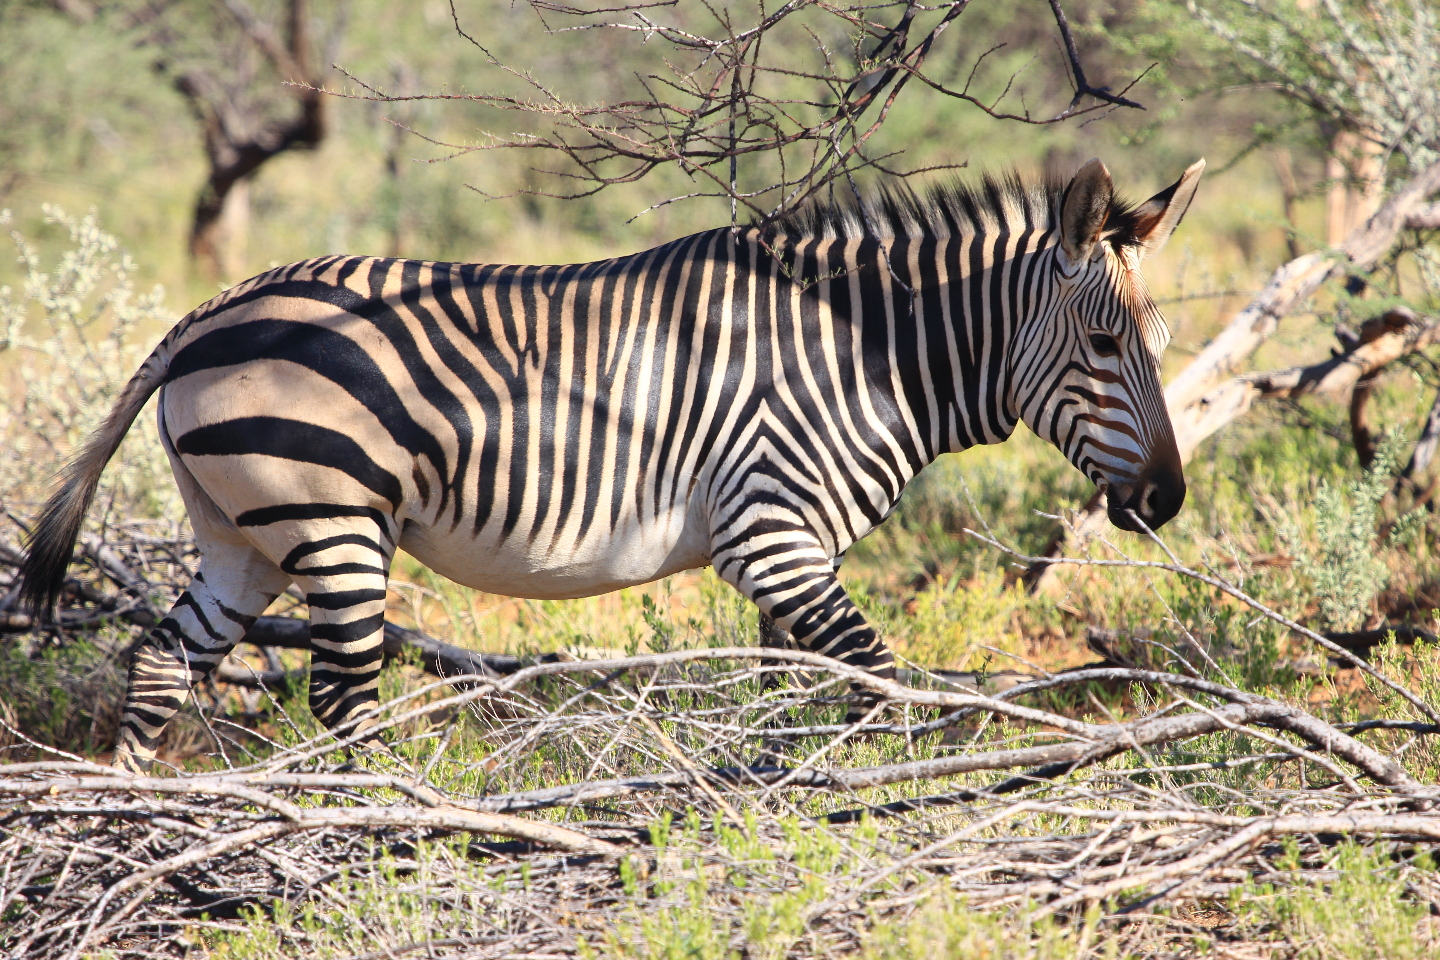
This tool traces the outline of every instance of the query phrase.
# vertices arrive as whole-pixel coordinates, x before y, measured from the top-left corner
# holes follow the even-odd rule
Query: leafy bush
[[[103,420],[123,386],[149,353],[143,342],[151,329],[168,320],[160,287],[139,295],[133,285],[134,265],[113,236],[101,229],[94,212],[78,219],[49,204],[45,207],[46,222],[67,230],[71,244],[47,272],[35,244],[13,229],[11,235],[25,277],[21,291],[0,285],[0,361],[12,359],[5,372],[13,383],[0,394],[0,487],[11,500],[39,501],[54,471]],[[102,480],[98,502],[120,504],[128,516],[178,515],[182,513],[153,417],[142,415]],[[0,212],[0,227],[12,223],[11,212]]]
[[[1315,485],[1309,510],[1274,511],[1271,520],[1276,532],[1295,559],[1295,571],[1309,589],[1321,623],[1329,629],[1350,630],[1359,627],[1372,611],[1374,598],[1388,585],[1392,573],[1377,549],[1378,545],[1402,546],[1417,530],[1424,511],[1408,513],[1377,543],[1377,528],[1381,519],[1382,505],[1390,492],[1397,467],[1398,442],[1392,437],[1382,443],[1373,464],[1359,479],[1340,484],[1322,481]],[[1299,526],[1304,513],[1313,521],[1313,534],[1307,537]]]
[[[1255,888],[1235,906],[1248,919],[1272,922],[1281,938],[1298,946],[1297,956],[1306,960],[1369,960],[1378,956],[1391,960],[1417,960],[1434,956],[1436,944],[1423,925],[1430,912],[1428,905],[1408,896],[1408,885],[1395,861],[1382,849],[1368,848],[1348,840],[1335,848],[1330,865],[1334,877],[1324,889],[1302,886],[1279,892],[1267,884]],[[1428,856],[1422,855],[1415,864],[1427,873],[1434,870]],[[1291,848],[1289,868],[1300,868],[1299,855]]]

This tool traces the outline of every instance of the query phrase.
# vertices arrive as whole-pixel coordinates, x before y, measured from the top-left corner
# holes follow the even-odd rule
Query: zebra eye
[[[1092,333],[1089,337],[1090,346],[1100,355],[1104,357],[1111,357],[1118,356],[1120,352],[1119,344],[1112,335],[1101,333]]]

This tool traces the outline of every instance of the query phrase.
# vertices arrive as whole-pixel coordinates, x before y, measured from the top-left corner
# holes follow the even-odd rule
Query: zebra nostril
[[[1146,484],[1142,494],[1140,508],[1140,513],[1147,521],[1155,515],[1157,511],[1154,499],[1159,489],[1157,484],[1152,482]]]

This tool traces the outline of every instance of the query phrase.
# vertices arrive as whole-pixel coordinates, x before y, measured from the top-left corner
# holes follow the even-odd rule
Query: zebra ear
[[[1062,202],[1061,225],[1061,244],[1062,264],[1066,273],[1073,273],[1088,261],[1109,213],[1114,187],[1109,171],[1099,159],[1092,159],[1082,166],[1068,186]]]
[[[1202,158],[1187,168],[1178,181],[1155,195],[1136,210],[1136,237],[1144,255],[1152,255],[1160,250],[1178,225],[1193,199],[1206,163]]]

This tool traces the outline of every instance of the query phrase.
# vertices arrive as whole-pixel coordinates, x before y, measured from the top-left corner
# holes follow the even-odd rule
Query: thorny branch
[[[982,93],[976,74],[993,49],[979,55],[964,85],[955,88],[945,78],[956,71],[954,56],[934,65],[940,39],[969,6],[970,0],[927,5],[910,0],[866,4],[789,1],[772,8],[761,4],[752,23],[705,0],[625,3],[591,11],[546,0],[530,0],[530,7],[555,51],[566,51],[567,72],[588,78],[585,88],[570,90],[563,75],[507,62],[492,42],[453,0],[450,11],[456,32],[483,55],[498,77],[485,92],[395,95],[348,73],[355,90],[332,94],[391,103],[418,99],[469,102],[510,117],[508,133],[493,128],[478,141],[461,143],[420,135],[453,157],[483,151],[523,149],[560,163],[534,170],[562,186],[527,186],[520,193],[575,199],[673,167],[695,185],[647,209],[698,197],[725,198],[737,224],[740,211],[765,222],[836,186],[853,187],[855,175],[867,169],[905,177],[922,171],[895,169],[896,149],[876,147],[876,138],[911,79],[1000,120],[1045,125],[1116,107],[1144,108],[1124,95],[1140,78],[1133,78],[1119,94],[1091,83],[1060,0],[1048,0],[1073,90],[1067,107],[1050,115],[1002,108],[1018,73],[997,96]],[[588,71],[573,65],[598,54],[605,62]],[[614,63],[624,63],[629,73],[616,73]]]

